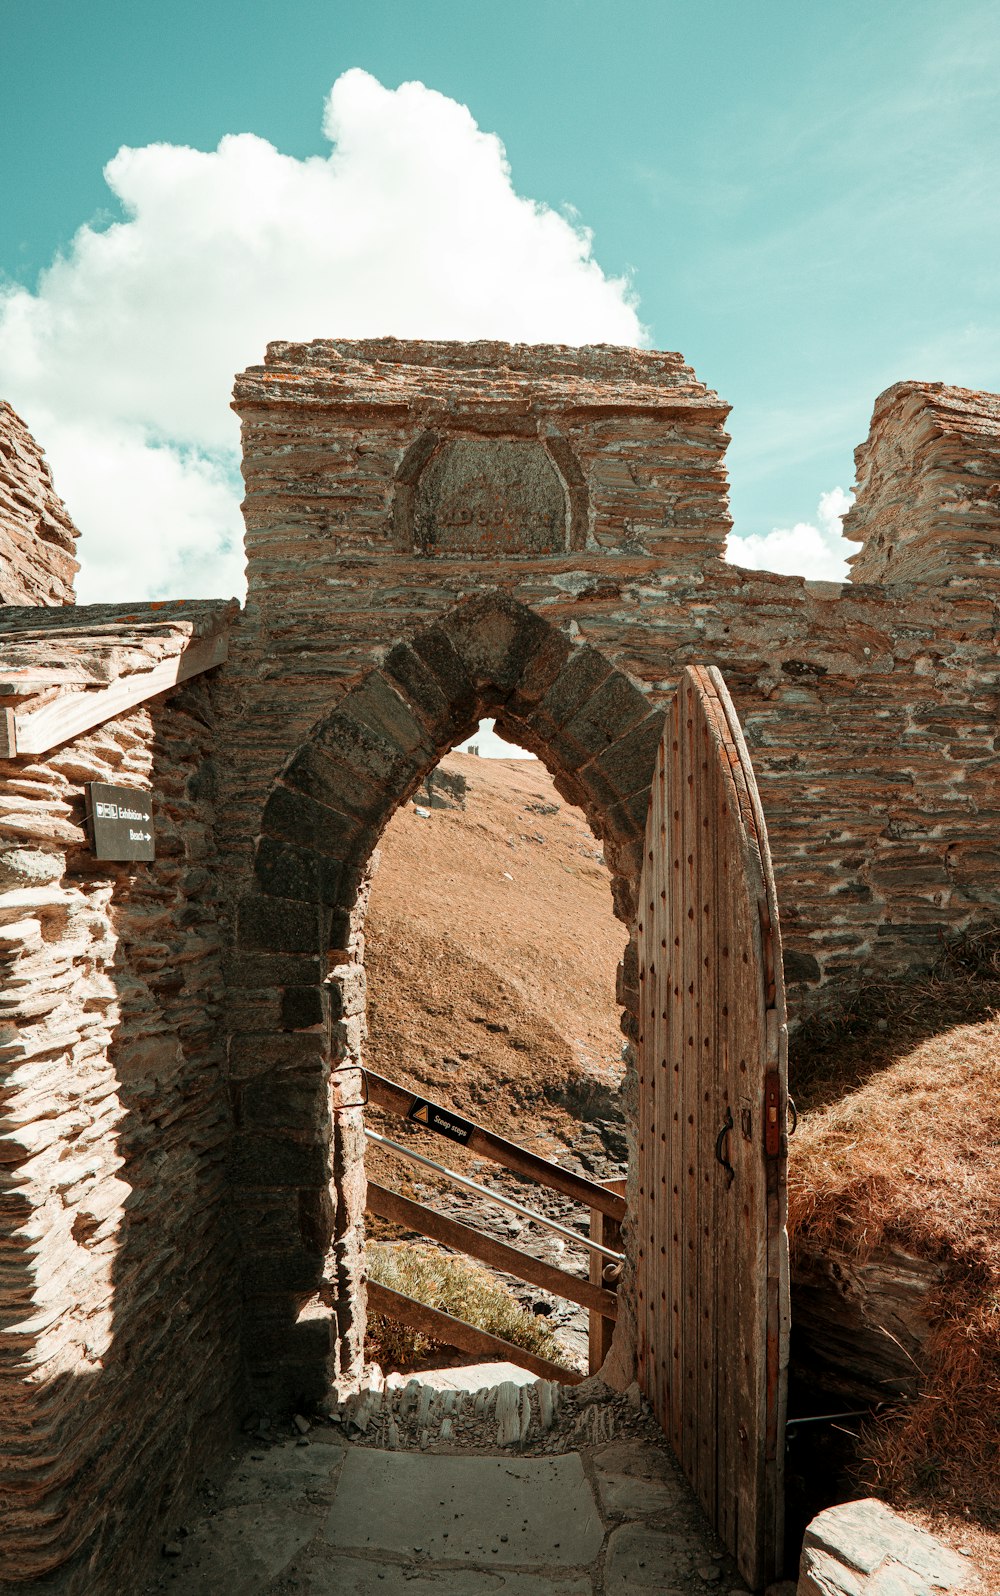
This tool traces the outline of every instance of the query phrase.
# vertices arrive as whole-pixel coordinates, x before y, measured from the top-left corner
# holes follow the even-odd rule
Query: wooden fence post
[[[589,1371],[592,1375],[598,1373],[610,1350],[615,1321],[592,1309],[589,1314]],[[621,1221],[592,1207],[590,1225],[590,1239],[602,1245],[616,1250],[620,1249]],[[605,1263],[600,1254],[590,1253],[590,1281],[597,1286],[604,1284],[603,1273]],[[601,1183],[613,1194],[624,1197],[627,1183],[620,1178]]]

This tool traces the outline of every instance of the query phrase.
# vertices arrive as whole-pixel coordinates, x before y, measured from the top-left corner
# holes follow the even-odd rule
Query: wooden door
[[[666,720],[649,811],[639,913],[640,990],[637,1281],[640,1382],[706,1512],[753,1590],[780,1576],[783,1529],[783,1461],[789,1308],[786,1218],[787,1038],[777,908],[765,826],[749,755],[726,685],[715,668],[687,668]]]

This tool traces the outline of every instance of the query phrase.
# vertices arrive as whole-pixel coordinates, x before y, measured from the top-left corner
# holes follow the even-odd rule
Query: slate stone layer
[[[225,1170],[231,1135],[220,1020],[222,991],[218,859],[213,837],[216,727],[208,679],[199,677],[171,696],[116,719],[42,757],[0,764],[0,1581],[67,1596],[103,1596],[130,1591],[165,1522],[185,1507],[191,1486],[231,1437],[239,1387],[238,1280]],[[98,863],[84,830],[85,784],[111,781],[153,794],[157,859],[141,865]],[[0,611],[0,640],[23,658],[39,611]],[[130,616],[91,611],[92,633],[107,645],[109,625],[128,638]],[[50,633],[67,654],[75,634]],[[81,611],[58,612],[75,625]]]
[[[843,523],[846,536],[863,541],[864,548],[854,557],[852,575],[857,582],[911,582],[972,585],[982,592],[995,587],[1000,571],[1000,396],[934,383],[903,382],[888,388],[876,401],[868,439],[855,450],[857,501]]]
[[[74,579],[79,566],[74,556],[78,533],[53,487],[50,472],[43,453],[16,412],[6,402],[0,401],[0,605],[61,605],[74,603]]]

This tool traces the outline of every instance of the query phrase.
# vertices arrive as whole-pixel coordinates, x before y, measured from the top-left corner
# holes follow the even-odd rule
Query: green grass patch
[[[547,1322],[524,1309],[512,1292],[486,1270],[466,1260],[444,1253],[432,1246],[405,1242],[369,1242],[367,1252],[369,1279],[439,1310],[569,1369],[565,1353]],[[441,1344],[382,1315],[371,1314],[368,1321],[367,1356],[387,1371],[407,1369],[425,1358]]]

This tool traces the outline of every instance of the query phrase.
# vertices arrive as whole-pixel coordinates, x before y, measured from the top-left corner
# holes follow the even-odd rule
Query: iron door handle
[[[734,1122],[731,1105],[726,1110],[726,1117],[717,1135],[715,1146],[715,1156],[717,1161],[726,1173],[727,1185],[731,1185],[735,1177],[735,1171],[725,1152],[724,1146],[726,1137],[734,1127]]]

